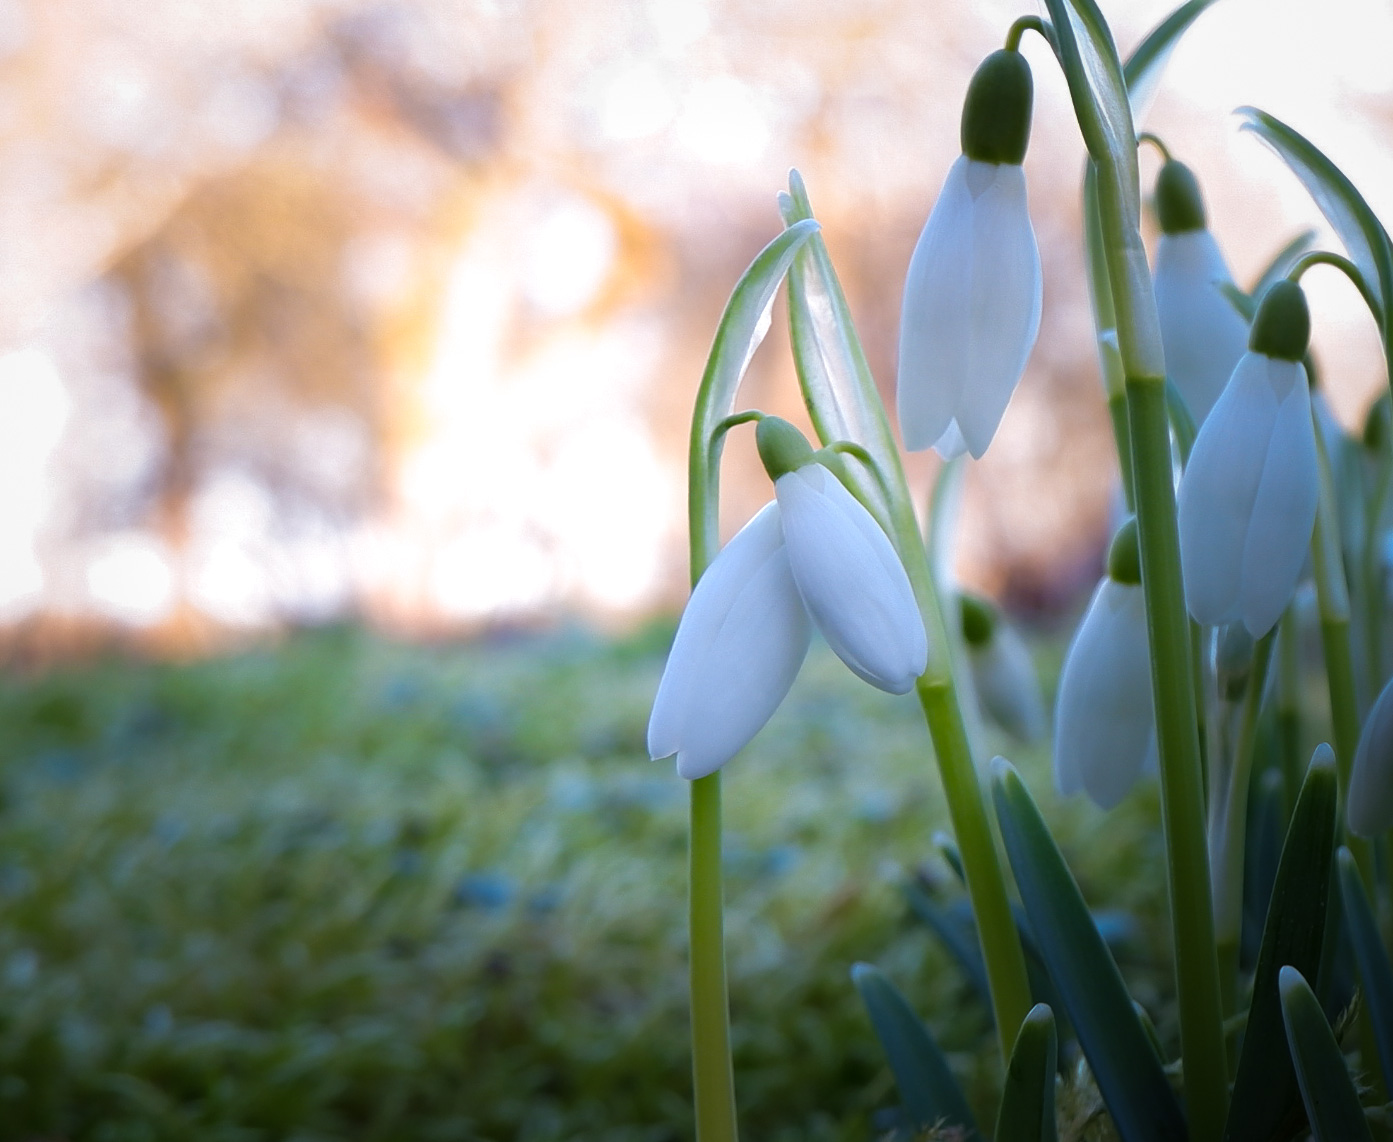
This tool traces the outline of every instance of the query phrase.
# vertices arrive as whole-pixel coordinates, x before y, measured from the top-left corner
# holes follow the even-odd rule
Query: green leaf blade
[[[1282,159],[1302,183],[1343,243],[1349,255],[1375,294],[1380,307],[1373,316],[1384,338],[1386,363],[1390,363],[1390,338],[1393,334],[1393,245],[1386,230],[1355,186],[1336,165],[1306,138],[1278,119],[1256,108],[1243,106],[1237,113],[1244,118],[1241,129],[1252,132]]]
[[[851,972],[853,981],[867,1010],[876,1034],[889,1061],[901,1098],[916,1127],[923,1128],[941,1124],[961,1127],[965,1139],[980,1138],[975,1122],[966,1100],[935,1040],[901,993],[880,970],[867,963],[856,963]]]
[[[1318,1001],[1302,974],[1292,966],[1282,966],[1279,976],[1280,1002],[1286,1036],[1314,1142],[1373,1142],[1369,1126],[1340,1049]]]
[[[994,1142],[1057,1142],[1054,1089],[1057,1064],[1057,1038],[1054,1018],[1050,1007],[1042,1003],[1032,1008],[1023,1022],[1010,1058],[994,1134]]]
[[[1216,0],[1189,0],[1171,13],[1146,36],[1125,62],[1123,70],[1134,117],[1140,117],[1159,83],[1160,75],[1180,38],[1203,12],[1213,4]]]
[[[1085,901],[1024,784],[1009,764],[999,759],[992,768],[993,797],[1008,857],[1040,950],[1095,1077],[1100,1092],[1124,1142],[1154,1142],[1183,1139],[1187,1132],[1180,1106],[1140,1021],[1113,957],[1095,927]]]
[[[1288,965],[1314,979],[1319,972],[1331,880],[1336,817],[1336,781],[1333,754],[1326,745],[1318,749],[1304,781],[1287,832],[1271,894],[1255,974],[1247,1022],[1225,1134],[1225,1142],[1266,1142],[1300,1127],[1300,1093],[1285,1040],[1279,990],[1279,973]]]
[[[804,220],[786,228],[757,255],[735,286],[722,315],[699,389],[693,417],[689,456],[689,508],[691,516],[693,582],[711,561],[719,545],[716,519],[720,442],[715,436],[721,421],[732,413],[738,388],[752,355],[768,329],[770,308],[776,292],[799,250],[821,228],[814,220]]]
[[[1374,915],[1350,849],[1341,846],[1337,858],[1344,919],[1353,947],[1363,996],[1372,1020],[1379,1054],[1379,1062],[1386,1086],[1393,1090],[1393,970],[1382,942]],[[1371,1069],[1375,1060],[1364,1060],[1365,1069]]]

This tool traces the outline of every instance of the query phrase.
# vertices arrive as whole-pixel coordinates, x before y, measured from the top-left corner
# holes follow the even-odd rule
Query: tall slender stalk
[[[1180,558],[1163,383],[1159,377],[1129,377],[1127,384],[1139,536],[1152,659],[1169,895],[1175,951],[1186,1103],[1192,1139],[1213,1142],[1221,1137],[1228,1103],[1227,1062],[1209,877],[1202,773],[1191,668],[1189,625],[1180,578]]]
[[[1136,220],[1139,204],[1128,202],[1121,172],[1099,169],[1099,213],[1116,314],[1119,349],[1125,373],[1132,464],[1157,723],[1163,813],[1187,1110],[1194,1142],[1214,1142],[1221,1137],[1228,1106],[1227,1060],[1209,878],[1201,752],[1198,734],[1189,621],[1183,597],[1163,359],[1155,301]],[[1117,163],[1134,162],[1134,156],[1113,156]]]
[[[1237,1015],[1237,975],[1242,916],[1243,882],[1249,786],[1255,750],[1257,723],[1276,632],[1275,628],[1255,644],[1226,788],[1217,792],[1210,806],[1212,826],[1210,840],[1216,935],[1225,1018]]]
[[[823,241],[816,236],[799,256],[800,265],[815,274],[841,342],[828,355],[844,364],[847,382],[858,390],[864,418],[857,427],[865,438],[859,441],[881,465],[879,476],[886,491],[889,532],[903,562],[923,617],[929,646],[928,666],[916,686],[936,756],[959,849],[986,969],[1003,1064],[1009,1060],[1015,1037],[1032,1004],[1023,951],[1014,920],[963,713],[947,618],[916,516],[899,452],[842,290]],[[829,346],[814,343],[832,332],[815,332],[807,315],[810,309],[796,268],[790,279],[790,315],[797,366],[810,412],[824,444],[830,444],[829,428],[811,395],[808,355],[820,355]],[[787,200],[781,203],[787,225],[813,218],[803,181],[794,174]]]
[[[737,1130],[723,938],[721,844],[721,789],[719,772],[691,782],[689,870],[690,980],[696,1131],[699,1142],[736,1142]]]

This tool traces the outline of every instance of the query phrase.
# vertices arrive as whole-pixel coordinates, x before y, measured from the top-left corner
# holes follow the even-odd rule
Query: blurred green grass
[[[613,642],[575,628],[453,646],[397,646],[348,627],[295,635],[279,646],[184,666],[114,660],[0,681],[0,1138],[85,1140],[572,1139],[657,1142],[691,1137],[685,974],[686,784],[644,752],[646,717],[672,627],[664,622]],[[917,869],[946,902],[958,894],[930,839],[948,824],[918,707],[865,687],[818,646],[783,709],[725,774],[728,930],[738,1094],[746,1136],[763,1140],[867,1139],[894,1089],[847,975],[853,960],[878,962],[928,1017],[974,1100],[989,1105],[996,1064],[984,1007],[934,939],[907,915],[900,886]],[[1164,889],[1154,789],[1134,795],[1110,817],[1054,799],[1043,748],[1019,759],[1093,905],[1130,910],[1137,927],[1123,970],[1167,1037]],[[1041,646],[1046,674],[1056,672],[1062,646]]]

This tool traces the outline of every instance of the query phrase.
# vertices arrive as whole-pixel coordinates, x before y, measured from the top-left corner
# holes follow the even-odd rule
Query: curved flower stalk
[[[1359,836],[1371,838],[1393,826],[1393,681],[1389,681],[1382,690],[1366,718],[1355,753],[1348,792],[1347,818],[1349,830]]]
[[[1197,426],[1204,423],[1247,347],[1248,324],[1224,293],[1223,286],[1233,287],[1232,278],[1215,238],[1208,228],[1197,180],[1186,165],[1173,160],[1165,162],[1157,180],[1156,201],[1162,232],[1156,248],[1155,294],[1167,374],[1181,393]]]
[[[1116,535],[1110,548],[1107,574],[1097,587],[1065,659],[1057,698],[1054,753],[1056,787],[1065,796],[1082,791],[1102,809],[1110,809],[1120,802],[1156,757],[1157,745],[1145,603],[1141,584],[1135,520],[1129,520]]]
[[[1043,300],[1039,251],[1027,212],[1023,160],[1028,143],[1033,92],[1029,66],[1016,50],[1002,50],[989,55],[973,77],[964,106],[962,125],[963,154],[955,161],[913,253],[906,278],[901,317],[897,395],[899,421],[905,446],[912,451],[933,447],[947,459],[965,450],[978,459],[990,444],[1038,334]]]
[[[1240,361],[1229,384],[1200,430],[1179,488],[1178,521],[1186,602],[1193,617],[1212,626],[1241,621],[1255,638],[1266,634],[1276,623],[1295,591],[1315,525],[1319,494],[1316,448],[1307,377],[1301,362],[1309,337],[1309,317],[1303,292],[1293,281],[1274,284],[1262,301],[1254,323],[1249,351]]]
[[[785,698],[806,655],[814,622],[836,654],[862,679],[890,693],[907,694],[927,665],[927,638],[912,587],[889,538],[869,513],[818,459],[797,428],[777,418],[764,417],[756,430],[761,456],[774,483],[777,501],[767,505],[724,547],[697,584],[682,617],[650,717],[647,746],[653,759],[675,755],[678,774],[692,781],[717,771],[757,734]]]
[[[1004,730],[1023,743],[1031,743],[1042,737],[1045,729],[1045,712],[1039,684],[1029,652],[1019,635],[989,602],[975,595],[964,593],[959,596],[964,642],[974,690],[984,712]]]

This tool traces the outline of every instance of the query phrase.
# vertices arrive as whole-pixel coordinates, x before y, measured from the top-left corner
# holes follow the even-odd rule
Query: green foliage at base
[[[86,1140],[585,1139],[654,1142],[690,1136],[690,1081],[685,969],[686,783],[644,754],[645,721],[672,628],[662,625],[615,644],[578,631],[406,649],[346,629],[296,636],[282,646],[192,665],[145,665],[115,660],[38,677],[0,676],[0,1137]],[[950,901],[959,891],[929,841],[947,822],[927,740],[914,703],[865,688],[820,647],[776,719],[726,771],[729,958],[742,1131],[761,1140],[865,1139],[894,1099],[892,1080],[846,971],[856,959],[874,960],[931,1023],[975,1109],[989,1116],[999,1082],[985,1007],[929,930],[906,914],[901,885],[922,861]],[[1155,795],[1146,792],[1106,819],[1081,804],[1054,809],[1050,822],[1095,903],[1163,916]],[[1129,982],[1144,1001],[1166,987],[1167,965],[1137,960]],[[1025,774],[1049,803],[1047,769],[1038,757]],[[1143,921],[1137,946],[1149,955],[1167,943]]]

